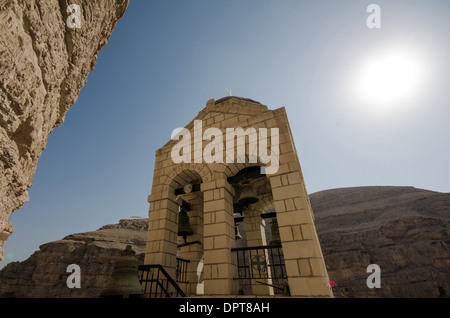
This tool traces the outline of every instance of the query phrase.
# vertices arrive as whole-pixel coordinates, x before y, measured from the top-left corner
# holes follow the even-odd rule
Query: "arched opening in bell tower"
[[[233,199],[234,217],[236,229],[236,246],[233,250],[236,258],[236,265],[238,269],[238,294],[243,295],[289,295],[287,278],[282,249],[278,228],[270,183],[266,175],[260,173],[260,166],[253,166],[242,169],[228,180],[236,191]]]
[[[199,187],[202,183],[202,178],[196,171],[190,170],[182,170],[172,181],[171,185],[174,190],[175,201],[178,206],[177,232],[176,275],[176,281],[187,295],[195,295],[202,294],[203,274],[202,270],[203,246],[203,194]]]

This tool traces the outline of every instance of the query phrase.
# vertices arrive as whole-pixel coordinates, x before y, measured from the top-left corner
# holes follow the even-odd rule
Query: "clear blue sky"
[[[14,225],[14,232],[5,245],[5,257],[0,267],[11,261],[26,259],[43,244],[73,233],[91,231],[131,216],[148,217],[147,197],[151,191],[155,151],[169,140],[173,129],[184,126],[204,107],[207,99],[228,96],[225,87],[231,88],[233,95],[255,99],[271,108],[286,107],[307,188],[310,193],[331,188],[379,185],[409,186],[450,193],[450,148],[449,61],[450,1],[416,1],[294,1],[230,0],[154,1],[132,0],[124,17],[119,21],[107,45],[99,54],[98,61],[76,103],[68,113],[64,124],[53,131],[39,161],[28,203],[8,218]],[[368,100],[356,98],[354,80],[363,60],[400,46],[417,58],[424,71],[421,83],[410,92],[412,99],[377,108]],[[368,29],[366,7],[371,3],[377,3],[381,9],[381,29]]]

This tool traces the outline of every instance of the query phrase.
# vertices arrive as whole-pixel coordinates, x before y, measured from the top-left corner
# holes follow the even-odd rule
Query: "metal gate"
[[[274,246],[267,246],[249,247],[235,248],[231,250],[236,254],[239,284],[239,294],[252,294],[251,284],[263,284],[273,287],[274,295],[289,295],[289,291],[285,266],[281,245]]]

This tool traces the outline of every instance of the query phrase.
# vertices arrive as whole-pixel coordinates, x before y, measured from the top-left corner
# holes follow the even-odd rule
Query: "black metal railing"
[[[138,267],[139,273],[139,280],[143,288],[144,292],[144,296],[151,298],[180,297],[186,297],[186,295],[183,291],[178,285],[176,281],[172,278],[160,264],[150,264],[148,265],[141,265]],[[186,272],[181,271],[181,267],[187,269],[187,263],[190,261],[184,260],[179,261],[177,259],[177,276],[186,278]],[[180,266],[178,265],[179,263],[183,264]],[[178,271],[179,267],[180,271]]]
[[[187,273],[188,265],[190,262],[190,261],[185,259],[179,258],[177,258],[176,267],[176,282],[186,283],[188,282],[187,277]]]
[[[282,249],[280,245],[274,245],[270,246],[245,247],[237,248],[233,248],[232,251],[237,254],[237,262],[238,276],[241,294],[251,294],[251,285],[253,279],[253,283],[268,285],[274,288],[274,295],[286,295],[290,292],[288,290],[287,277]]]

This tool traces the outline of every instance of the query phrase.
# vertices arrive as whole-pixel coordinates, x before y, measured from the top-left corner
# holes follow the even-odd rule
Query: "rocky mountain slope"
[[[408,187],[362,187],[336,189],[315,193],[310,196],[311,202],[316,218],[316,226],[330,279],[338,283],[336,296],[359,297],[437,297],[450,296],[450,253],[449,249],[450,237],[450,195]],[[378,264],[381,269],[381,289],[369,289],[366,285],[366,280],[370,273],[366,273],[368,264]]]
[[[3,254],[2,245],[12,233],[12,225],[8,220],[9,215],[29,200],[27,190],[31,187],[38,160],[46,145],[48,137],[52,130],[63,122],[66,113],[77,99],[81,88],[85,85],[89,72],[93,70],[96,63],[97,55],[105,45],[118,21],[124,15],[129,0],[48,0],[44,1],[32,0],[1,0],[0,5],[0,194],[0,261]],[[78,5],[77,9],[68,9],[71,4]]]
[[[114,261],[128,244],[132,245],[138,259],[143,263],[148,223],[148,219],[139,219],[135,220],[122,220],[117,224],[104,226],[95,231],[70,235],[60,240],[41,245],[40,250],[31,255],[27,260],[8,264],[0,273],[0,297],[18,297],[22,298],[37,297],[98,297],[103,287],[107,284],[113,269]],[[81,289],[68,288],[66,282],[69,275],[66,268],[71,264],[76,264],[80,266]]]
[[[310,198],[314,212],[316,225],[330,279],[337,283],[336,297],[448,297],[450,293],[450,254],[448,246],[449,242],[450,194],[446,194],[406,187],[360,187],[329,190],[311,194]],[[8,264],[0,273],[0,297],[96,297],[107,282],[112,270],[114,260],[126,244],[132,244],[141,262],[143,261],[148,219],[122,220],[117,225],[107,225],[96,231],[70,235],[59,241],[45,244],[26,261]],[[81,289],[70,289],[66,287],[67,267],[72,262],[81,266]],[[366,285],[366,280],[370,273],[366,273],[366,269],[369,264],[378,264],[381,269],[381,289],[369,289]]]

